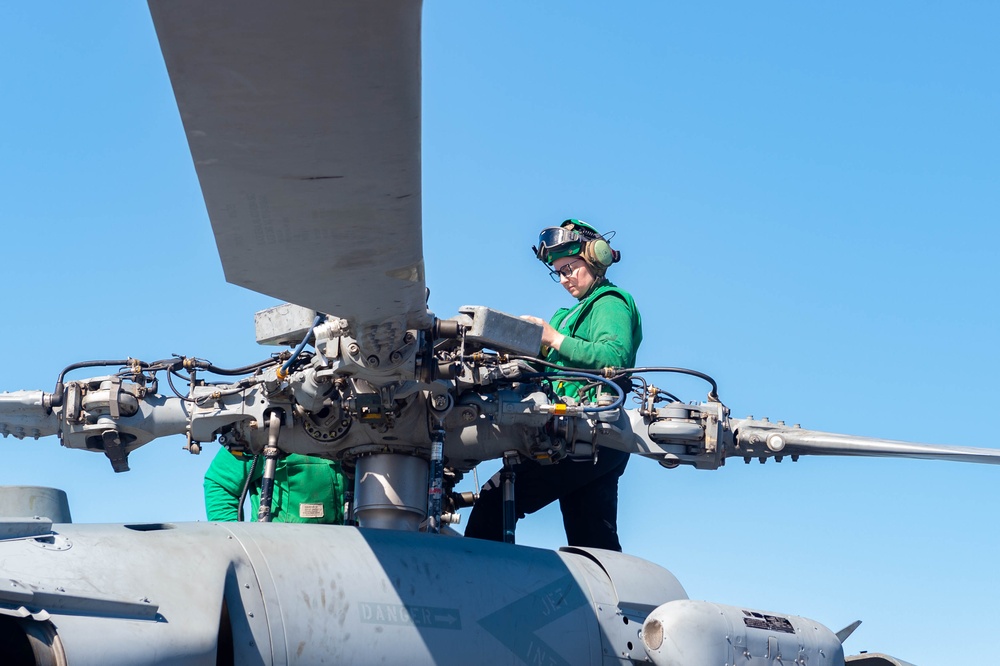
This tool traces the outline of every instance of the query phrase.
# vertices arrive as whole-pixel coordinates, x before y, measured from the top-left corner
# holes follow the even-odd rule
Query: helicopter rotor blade
[[[813,455],[880,457],[895,457],[988,464],[1000,464],[1000,450],[981,448],[924,444],[817,431],[777,425],[760,421],[734,420],[731,426],[736,433],[737,452],[732,454],[754,457]]]
[[[200,0],[149,0],[150,9],[198,175],[227,281],[311,309],[343,317],[356,328],[403,317],[408,328],[428,327],[421,233],[420,98],[420,0],[368,0],[361,2],[238,0],[204,2]]]

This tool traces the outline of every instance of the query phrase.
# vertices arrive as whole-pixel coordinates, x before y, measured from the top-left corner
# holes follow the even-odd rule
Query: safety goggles
[[[560,227],[551,227],[542,230],[539,236],[539,245],[536,250],[536,257],[549,265],[556,259],[568,256],[572,256],[580,253],[582,245],[582,236],[576,231]]]

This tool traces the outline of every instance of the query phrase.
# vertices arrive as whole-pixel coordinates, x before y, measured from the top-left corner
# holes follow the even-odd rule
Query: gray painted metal
[[[426,311],[421,232],[420,109],[420,0],[368,0],[361,2],[302,0],[291,5],[264,0],[212,2],[197,0],[153,0],[149,3],[228,281],[312,309],[348,318],[359,329],[393,319],[405,328],[426,328],[430,321]]]
[[[651,612],[643,624],[642,639],[651,660],[657,666],[725,665],[736,666],[759,664],[789,664],[816,666],[840,666],[844,664],[843,646],[836,635],[826,627],[808,618],[730,606],[703,601],[678,600],[669,602]]]
[[[56,488],[33,486],[0,486],[0,517],[11,518],[33,517],[35,516],[47,518],[50,522],[61,523],[67,523],[72,522],[68,498],[64,491]]]
[[[841,643],[845,642],[861,624],[861,620],[858,620],[853,622],[836,633],[837,638],[839,639]]]
[[[826,455],[880,457],[896,457],[990,464],[1000,464],[1000,451],[969,447],[918,444],[894,440],[879,439],[809,430],[749,420],[734,420],[733,430],[738,431],[737,444],[749,452],[757,452],[767,455]]]
[[[309,332],[316,316],[316,311],[289,303],[285,303],[257,312],[254,317],[256,340],[260,345],[297,346]]]
[[[11,436],[21,439],[28,437],[37,438],[59,433],[59,417],[48,410],[43,402],[45,393],[39,390],[27,391],[17,391],[0,393],[0,432],[4,437]]]
[[[428,461],[412,455],[381,453],[374,455],[364,455],[357,459],[355,490],[356,516],[362,527],[416,531],[427,514],[428,498]]]
[[[138,600],[127,598],[118,598],[94,591],[68,591],[63,585],[51,586],[27,583],[12,579],[0,580],[0,611],[5,606],[9,609],[16,607],[31,610],[36,619],[49,619],[53,614],[72,615],[154,621],[158,619],[158,606],[144,597]],[[65,552],[69,549],[51,550],[51,552]]]
[[[13,539],[31,538],[51,533],[52,521],[48,518],[36,516],[15,518],[4,517],[0,518],[0,540]]]
[[[532,356],[536,355],[541,346],[542,327],[517,317],[483,306],[464,305],[459,308],[459,313],[468,317],[468,329],[465,334],[466,342],[493,350]]]
[[[130,526],[98,525],[57,525],[60,535],[73,541],[74,548],[51,552],[30,541],[0,543],[1,576],[36,594],[0,595],[0,611],[22,608],[49,620],[59,634],[70,664],[215,664],[220,643],[224,654],[231,638],[233,660],[239,664],[389,663],[428,664],[511,663],[602,664],[646,658],[637,633],[649,606],[687,598],[683,588],[668,571],[630,556],[598,550],[551,551],[437,535],[316,525],[196,523]],[[98,595],[103,599],[128,599],[128,608],[147,611],[143,616],[97,605]],[[129,566],[109,567],[104,564],[124,557]],[[67,599],[96,600],[68,608]]]
[[[427,460],[431,443],[428,419],[441,419],[445,431],[444,452],[450,466],[465,472],[483,460],[499,458],[511,450],[527,457],[559,458],[590,456],[594,443],[655,459],[668,468],[685,463],[700,469],[718,469],[731,457],[765,460],[808,455],[887,456],[1000,464],[1000,450],[920,444],[819,432],[762,420],[730,419],[728,408],[718,402],[623,410],[605,414],[585,413],[583,407],[558,405],[533,384],[481,385],[460,378],[450,382],[398,381],[395,372],[381,379],[370,373],[364,381],[351,381],[356,366],[337,366],[315,356],[309,365],[281,380],[274,367],[240,384],[195,386],[190,393],[196,402],[145,392],[131,382],[102,377],[66,384],[67,395],[86,394],[86,400],[69,400],[47,412],[44,407],[52,397],[40,391],[5,394],[0,402],[0,423],[4,427],[59,435],[65,447],[101,451],[109,433],[121,439],[128,452],[161,436],[188,433],[194,442],[208,442],[223,434],[228,441],[244,442],[256,453],[266,445],[267,430],[259,427],[274,409],[284,414],[279,445],[283,451],[351,459],[376,453],[414,455]],[[328,409],[338,430],[327,430],[313,413]],[[493,376],[479,371],[477,361],[465,360],[472,369],[461,377]],[[554,420],[558,408],[564,413]]]
[[[846,659],[846,663],[850,666],[915,666],[911,663],[882,653],[868,653],[851,656]]]

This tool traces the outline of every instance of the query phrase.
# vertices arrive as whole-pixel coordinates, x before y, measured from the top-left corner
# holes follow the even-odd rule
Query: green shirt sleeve
[[[251,466],[252,456],[239,459],[224,448],[220,448],[206,473],[203,483],[207,517],[211,521],[236,522],[238,515],[239,497]],[[260,464],[257,471],[262,472]]]

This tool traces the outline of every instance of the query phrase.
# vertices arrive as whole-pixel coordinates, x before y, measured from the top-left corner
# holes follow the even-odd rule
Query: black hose
[[[184,378],[173,370],[168,370],[167,375],[168,385],[177,397],[186,402],[195,402],[195,400],[186,395],[179,392],[174,385],[172,380],[172,376],[176,375],[183,380]]]
[[[690,369],[675,367],[637,367],[623,370],[623,372],[636,373],[662,372],[688,375],[703,379],[711,385],[712,389],[708,395],[709,399],[713,401],[718,401],[718,387],[716,381],[710,376],[704,373]]]
[[[165,359],[148,364],[148,368],[155,371],[162,370],[177,370],[191,365],[194,369],[205,370],[214,374],[226,376],[236,376],[250,374],[263,368],[281,362],[276,358],[272,357],[252,364],[236,368],[222,368],[206,360],[194,358],[189,359],[182,356],[174,356],[173,358]]]
[[[536,378],[546,379],[558,378],[569,379],[582,379],[587,380],[596,384],[604,384],[613,388],[617,396],[615,401],[611,404],[606,406],[590,407],[583,407],[582,413],[595,413],[614,410],[618,409],[624,403],[625,393],[621,387],[610,379],[606,378],[591,373],[571,371],[559,371],[561,372],[539,373],[531,373],[522,376],[526,378]]]
[[[190,382],[190,377],[186,378],[177,371],[185,366],[186,357],[176,356],[170,359],[165,359],[149,363],[134,359],[114,360],[95,360],[74,363],[66,367],[59,373],[56,385],[49,403],[50,408],[63,406],[65,390],[64,378],[66,374],[74,370],[89,367],[132,367],[137,366],[141,369],[155,373],[164,369],[167,373],[168,382],[175,395],[187,401],[193,401],[188,397],[182,394],[175,388],[171,379],[171,374]],[[208,361],[192,358],[194,367],[198,369],[203,369],[218,375],[229,376],[243,375],[255,372],[265,367],[279,363],[278,359],[272,357],[246,366],[231,369],[221,368]],[[300,353],[309,335],[296,352]]]
[[[51,407],[58,407],[63,404],[64,394],[64,377],[70,371],[86,367],[126,366],[138,363],[140,367],[146,368],[149,364],[131,359],[125,360],[97,360],[80,362],[69,365],[61,371],[57,379],[57,383],[52,395],[50,403]]]
[[[249,365],[231,369],[220,368],[210,363],[202,368],[215,374],[226,376],[235,376],[249,374],[261,369],[278,363],[280,361],[274,357]]]
[[[612,368],[614,376],[618,376],[646,372],[663,372],[690,375],[703,379],[711,385],[712,389],[708,396],[710,400],[718,401],[718,387],[716,382],[710,375],[694,370],[677,367],[662,367],[654,366],[652,367]],[[596,369],[563,367],[539,358],[517,355],[510,355],[509,359],[522,360],[562,371],[593,373]]]
[[[199,406],[203,406],[208,403],[231,395],[235,395],[243,392],[247,390],[247,387],[236,385],[235,387],[223,390],[219,390],[212,394],[206,394],[193,399],[194,403]]]
[[[242,489],[239,498],[237,520],[239,522],[244,522],[244,511],[243,506],[246,500],[253,475],[259,458],[259,454],[255,454],[253,458]]]

